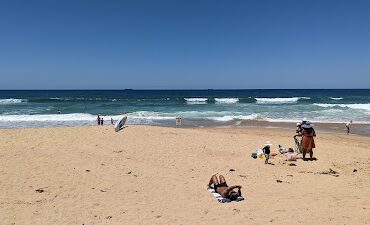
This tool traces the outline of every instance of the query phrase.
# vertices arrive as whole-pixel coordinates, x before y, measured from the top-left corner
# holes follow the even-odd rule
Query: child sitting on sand
[[[265,157],[265,164],[268,164],[268,162],[270,155],[271,150],[270,152],[270,146],[272,146],[272,144],[268,141],[267,143],[266,141],[265,147],[261,150],[263,150]]]

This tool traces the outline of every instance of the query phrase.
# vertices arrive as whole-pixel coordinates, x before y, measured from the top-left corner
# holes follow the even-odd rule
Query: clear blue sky
[[[118,1],[68,0],[22,1],[13,0],[0,2],[0,89],[119,89],[123,88],[154,89],[230,88],[370,88],[370,1],[342,0],[290,0],[221,1],[213,0],[178,0]]]

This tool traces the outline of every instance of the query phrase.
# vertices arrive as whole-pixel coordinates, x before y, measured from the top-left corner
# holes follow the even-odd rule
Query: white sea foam
[[[156,120],[174,120],[178,116],[182,117],[185,119],[193,119],[221,121],[224,122],[231,121],[236,119],[243,120],[251,120],[259,118],[257,114],[245,115],[239,114],[230,114],[230,112],[224,111],[180,111],[171,113],[144,111],[139,111],[137,112],[131,113],[128,115],[129,117],[140,121],[147,120],[155,121]]]
[[[333,119],[326,118],[322,119],[310,119],[310,122],[314,124],[313,125],[316,123],[325,123],[342,124],[348,122],[348,120],[346,119]],[[275,122],[290,123],[294,123],[302,121],[299,118],[293,119],[271,118],[266,118],[263,120],[270,122]],[[370,121],[365,121],[357,120],[353,123],[360,124],[370,124]]]
[[[234,120],[256,120],[259,116],[257,114],[254,114],[250,115],[228,115],[217,117],[208,117],[207,119],[213,120],[215,121],[226,122]]]
[[[27,101],[24,99],[20,99],[11,98],[7,99],[0,99],[0,105],[14,104],[18,104]]]
[[[238,98],[215,98],[215,101],[216,103],[229,104],[237,103],[239,100]]]
[[[94,115],[82,113],[73,113],[71,114],[47,114],[27,115],[0,115],[0,121],[15,122],[42,122],[71,121],[94,121],[97,117]]]
[[[186,100],[187,104],[206,104],[208,99],[206,98],[183,98]]]
[[[280,98],[255,98],[258,104],[290,104],[298,102],[299,99],[310,99],[310,97],[284,97]]]
[[[340,97],[330,97],[330,99],[335,100],[342,100],[344,98]]]
[[[26,115],[0,115],[0,127],[32,127],[55,126],[68,126],[89,125],[93,125],[96,123],[97,115],[95,115],[84,113],[73,113],[69,114],[48,114]],[[139,116],[129,115],[127,123],[130,124],[151,124],[153,119],[157,119],[159,118],[147,116],[142,118]],[[121,115],[105,115],[101,118],[104,118],[106,124],[110,124],[111,117],[115,122],[123,116]]]
[[[369,112],[370,114],[370,104],[323,104],[315,103],[312,105],[315,105],[321,107],[327,108],[332,107],[338,107],[347,108],[356,109],[365,110]]]
[[[137,112],[129,113],[127,117],[139,120],[168,120],[175,119],[177,116],[175,114],[169,113],[164,113],[148,111],[138,111]]]

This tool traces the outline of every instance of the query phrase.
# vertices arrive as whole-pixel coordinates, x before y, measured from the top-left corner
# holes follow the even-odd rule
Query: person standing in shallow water
[[[97,124],[100,125],[101,123],[100,115],[98,115],[97,118]]]
[[[352,120],[350,120],[350,121],[346,123],[347,135],[349,135],[350,131],[350,127],[352,123]]]
[[[310,155],[310,160],[313,160],[313,148],[315,148],[314,136],[315,138],[316,136],[316,135],[315,131],[312,126],[310,122],[307,121],[306,123],[302,125],[302,138],[301,145],[303,157],[303,160],[306,161],[306,154],[309,153]]]

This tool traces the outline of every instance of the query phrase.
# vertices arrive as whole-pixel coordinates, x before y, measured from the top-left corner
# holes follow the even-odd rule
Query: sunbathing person
[[[241,187],[240,185],[236,185],[228,187],[228,186],[224,177],[225,176],[220,175],[219,178],[219,182],[216,175],[213,175],[210,180],[208,186],[210,189],[212,184],[214,189],[214,190],[222,196],[231,200],[231,201],[236,200],[240,195],[241,197]],[[236,191],[234,191],[234,189],[239,189]]]

